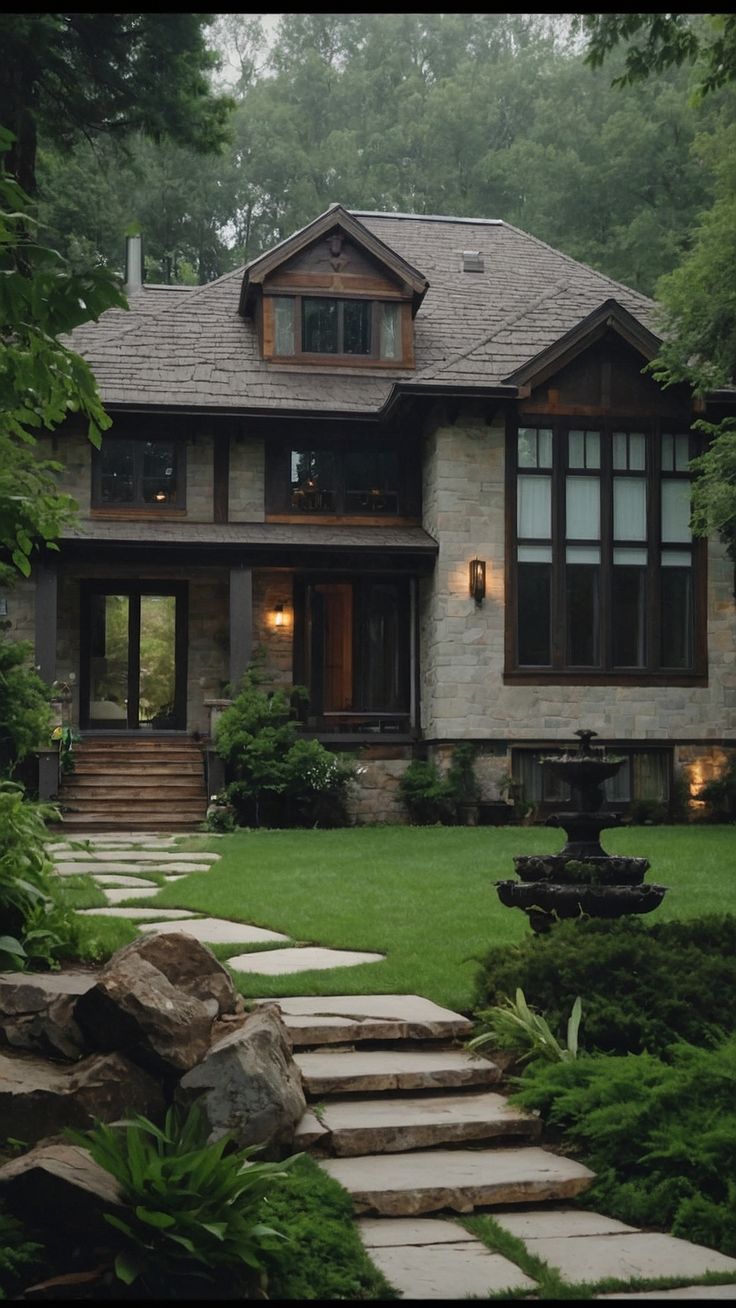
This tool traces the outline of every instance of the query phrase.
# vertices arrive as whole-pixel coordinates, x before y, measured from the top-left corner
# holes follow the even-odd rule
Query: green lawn
[[[188,843],[220,853],[223,859],[211,870],[163,888],[156,905],[184,907],[281,931],[299,942],[386,953],[384,962],[274,979],[241,976],[237,982],[245,995],[414,992],[464,1012],[471,1008],[476,963],[491,947],[520,940],[531,930],[523,913],[500,906],[493,882],[513,875],[513,854],[557,851],[564,842],[563,832],[549,828],[448,828],[371,827],[338,830],[242,831],[220,839],[198,838]],[[603,843],[608,851],[649,857],[652,867],[646,879],[669,886],[663,905],[649,920],[736,911],[736,826],[712,827],[639,827],[604,832]],[[221,959],[239,952],[239,948],[215,948]]]

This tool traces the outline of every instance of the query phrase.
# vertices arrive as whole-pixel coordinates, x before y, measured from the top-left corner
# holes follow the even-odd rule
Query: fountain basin
[[[611,885],[636,886],[641,884],[650,866],[649,860],[645,858],[609,855],[591,855],[587,857],[564,852],[557,854],[515,856],[513,860],[517,874],[523,883],[546,882],[564,885],[585,886],[607,886]]]
[[[529,913],[535,912],[539,915],[549,915],[550,922],[556,918],[574,918],[583,915],[606,918],[616,918],[625,914],[651,912],[660,905],[667,887],[654,884],[646,885],[567,885],[545,881],[531,882],[509,881],[495,882],[500,902],[508,907],[517,907]]]

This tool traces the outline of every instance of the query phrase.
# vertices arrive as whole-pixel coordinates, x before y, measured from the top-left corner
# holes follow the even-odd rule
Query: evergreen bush
[[[614,921],[594,919],[556,923],[548,934],[531,936],[518,945],[493,949],[482,962],[476,981],[475,1010],[487,1010],[521,987],[529,1004],[545,1014],[553,1030],[561,1029],[578,994],[582,997],[585,1013],[583,1043],[586,1050],[619,1053],[662,1053],[680,1039],[699,1045],[712,1044],[736,1029],[736,1010],[722,998],[736,993],[736,915],[714,915],[686,921],[663,922],[650,926],[630,917]]]
[[[33,652],[31,643],[9,641],[0,623],[0,777],[10,777],[16,766],[41,746],[50,742],[52,719],[49,701],[50,690],[37,674],[30,662]]]

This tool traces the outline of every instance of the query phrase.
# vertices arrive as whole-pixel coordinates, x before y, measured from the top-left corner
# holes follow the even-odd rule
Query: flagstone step
[[[151,924],[140,928],[144,932],[159,932],[176,931],[189,935],[204,943],[237,944],[257,944],[266,942],[289,941],[290,937],[274,931],[249,924],[244,924],[228,920],[209,917],[204,917],[179,925],[172,926]]]
[[[327,996],[268,999],[255,999],[254,1004],[277,1004],[295,1047],[373,1040],[444,1039],[464,1038],[472,1034],[473,1024],[466,1018],[419,995],[383,995]]]
[[[500,1080],[500,1070],[489,1060],[478,1058],[459,1050],[407,1050],[296,1052],[294,1058],[302,1073],[306,1094],[316,1095],[393,1090],[433,1089],[467,1086],[489,1086]]]
[[[183,919],[196,917],[196,913],[188,910],[168,909],[152,906],[146,908],[140,907],[129,907],[125,908],[117,907],[101,906],[95,908],[75,910],[81,915],[100,916],[135,919],[145,918],[150,920],[169,919]]]
[[[577,1196],[591,1184],[595,1174],[581,1164],[533,1145],[516,1148],[472,1149],[443,1149],[317,1160],[319,1166],[341,1184],[350,1193],[357,1212],[396,1216],[416,1215],[448,1209],[460,1212],[470,1212],[477,1207],[567,1199]]]
[[[459,1144],[509,1136],[531,1138],[539,1136],[542,1127],[539,1118],[511,1107],[503,1095],[492,1092],[478,1093],[457,1090],[453,1095],[426,1094],[420,1097],[352,1098],[345,1100],[330,1100],[322,1107],[319,1118],[308,1110],[297,1129],[295,1143],[302,1148],[317,1145],[319,1149],[341,1157],[378,1153],[393,1153],[447,1144]]]
[[[121,849],[108,850],[96,848],[92,851],[80,850],[74,851],[74,861],[105,864],[129,862],[144,864],[190,864],[194,863],[211,864],[220,860],[220,854],[207,852],[181,851],[169,851],[158,849],[125,850]]]
[[[180,862],[160,864],[147,862],[138,865],[134,860],[121,862],[61,861],[54,866],[61,877],[71,876],[88,875],[94,876],[111,873],[127,874],[133,877],[144,877],[150,873],[165,874],[171,871],[189,873],[210,871],[211,864],[202,863],[190,863]]]
[[[537,1284],[510,1261],[498,1253],[493,1253],[477,1238],[452,1221],[429,1218],[361,1219],[358,1224],[359,1233],[370,1258],[403,1298],[427,1300],[434,1299],[487,1298],[490,1294],[508,1291],[534,1290]]]

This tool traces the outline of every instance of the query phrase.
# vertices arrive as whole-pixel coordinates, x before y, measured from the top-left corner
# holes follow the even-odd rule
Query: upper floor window
[[[303,355],[323,355],[395,363],[403,361],[402,334],[402,304],[398,302],[323,296],[283,295],[264,298],[264,315],[273,315],[273,357],[291,358]]]
[[[171,439],[148,440],[110,436],[103,439],[102,447],[95,455],[93,463],[92,503],[95,507],[136,508],[159,510],[184,507],[184,456],[181,442]]]
[[[417,516],[419,512],[418,458],[412,459],[409,449],[382,448],[318,444],[274,447],[269,453],[267,507],[269,513],[296,515],[339,515],[350,517]]]
[[[690,528],[690,434],[606,422],[587,428],[569,421],[519,426],[512,452],[515,499],[515,613],[510,670],[573,673],[674,676],[700,673],[698,653],[699,589],[695,582],[697,555]]]

